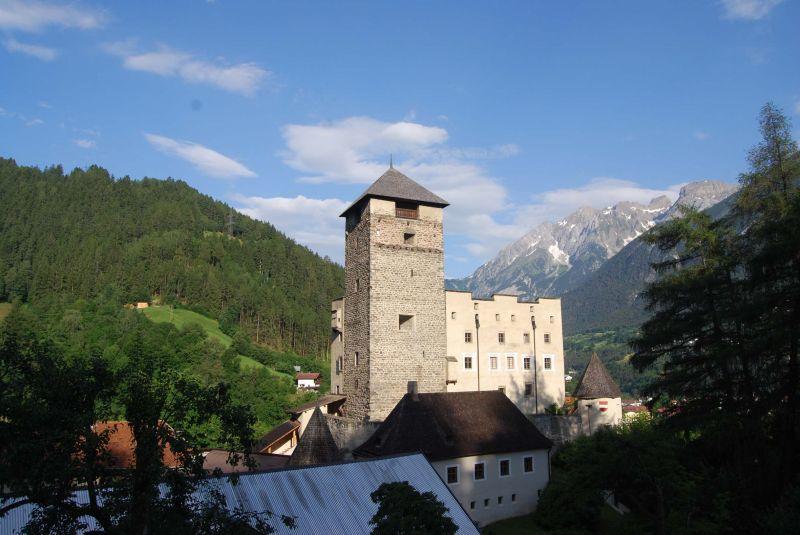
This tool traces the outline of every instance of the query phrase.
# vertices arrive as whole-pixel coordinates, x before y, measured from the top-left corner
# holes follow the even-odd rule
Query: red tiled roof
[[[243,454],[239,453],[238,463],[234,466],[228,462],[230,454],[227,450],[213,449],[205,452],[203,466],[204,470],[211,472],[218,469],[224,474],[243,472],[247,472],[251,469],[244,464]],[[286,455],[255,453],[251,453],[250,457],[254,464],[253,470],[265,470],[282,468],[286,466],[290,457]]]
[[[108,468],[132,468],[135,464],[135,441],[130,424],[126,421],[106,421],[94,423],[91,430],[98,435],[108,430],[108,442],[106,447],[109,457]],[[178,467],[180,462],[167,443],[163,453],[163,464],[168,467]],[[168,425],[161,421],[159,425],[165,426],[171,432]]]
[[[311,379],[315,380],[319,379],[320,375],[320,373],[298,372],[296,375],[296,380],[304,380]]]

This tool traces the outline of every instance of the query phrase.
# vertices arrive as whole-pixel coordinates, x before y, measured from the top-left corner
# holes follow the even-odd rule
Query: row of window
[[[465,331],[464,335],[464,339],[465,343],[473,343],[473,333],[470,331]],[[506,338],[504,332],[499,332],[497,340],[499,344],[505,344]],[[530,344],[530,333],[525,332],[527,333],[523,333],[523,344]],[[551,343],[551,337],[550,333],[544,333],[543,337],[544,343],[548,344]]]
[[[549,319],[549,323],[554,324],[555,322],[555,316],[550,314]],[[496,322],[501,320],[501,314],[496,312],[495,317]],[[451,313],[451,319],[457,319],[457,314],[454,310]],[[512,322],[516,322],[516,315],[511,313],[510,318]],[[478,311],[478,303],[474,303],[474,309]],[[534,310],[533,306],[530,307],[530,312],[533,312]],[[531,316],[531,320],[535,320],[533,316]]]
[[[488,508],[490,506],[491,500],[490,498],[485,498],[483,501],[484,508]],[[517,497],[516,493],[512,493],[510,497],[513,504],[517,501]],[[502,505],[504,496],[498,496],[496,500],[497,500],[497,505]],[[470,509],[473,510],[476,508],[476,501],[470,501]]]
[[[506,354],[505,358],[506,362],[505,370],[512,370],[516,369],[516,354]],[[499,355],[495,355],[489,354],[489,366],[490,370],[499,370]],[[472,370],[474,363],[474,357],[471,355],[463,355],[464,370]],[[553,355],[545,355],[543,358],[543,370],[553,370]],[[522,370],[532,370],[532,356],[523,355],[522,360]]]
[[[459,465],[452,465],[446,467],[447,484],[457,484],[461,481],[460,469]],[[485,462],[479,462],[474,464],[472,475],[473,481],[480,481],[486,479],[486,469]],[[498,462],[498,473],[499,477],[507,477],[511,475],[511,463],[510,459],[500,459]],[[522,469],[524,473],[532,473],[534,470],[533,456],[527,456],[523,458]]]

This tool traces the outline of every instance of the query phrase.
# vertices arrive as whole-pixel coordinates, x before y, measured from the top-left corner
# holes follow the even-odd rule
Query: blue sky
[[[338,213],[384,170],[392,152],[396,167],[452,202],[445,217],[447,277],[465,276],[502,247],[542,221],[556,219],[583,205],[600,207],[622,200],[646,201],[662,193],[674,196],[682,183],[705,178],[733,181],[745,167],[746,150],[757,140],[756,116],[761,105],[771,99],[800,124],[800,7],[797,0],[708,0],[649,2],[235,2],[231,0],[115,3],[0,0],[0,154],[27,165],[104,166],[117,176],[177,177],[251,215],[264,219],[308,246],[341,262],[343,229]]]

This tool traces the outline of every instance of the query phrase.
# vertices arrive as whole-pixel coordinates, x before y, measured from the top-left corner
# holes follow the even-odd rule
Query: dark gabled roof
[[[272,429],[260,438],[256,443],[254,450],[259,452],[267,448],[300,427],[300,423],[295,420],[287,420]]]
[[[359,457],[371,457],[421,451],[431,461],[477,455],[547,449],[552,446],[552,442],[535,427],[504,393],[497,391],[416,394],[416,399],[410,394],[406,394],[372,436],[363,444],[353,451],[353,455]]]
[[[447,207],[449,203],[394,168],[390,167],[386,172],[359,196],[339,217],[342,217],[365,198],[372,197],[395,200],[408,201],[441,207]]]
[[[316,407],[310,418],[305,430],[301,436],[298,444],[295,448],[288,463],[289,466],[304,466],[333,463],[342,460],[342,456],[334,440],[326,419],[318,407]]]
[[[287,410],[286,412],[293,414],[298,414],[314,408],[317,406],[326,406],[340,402],[343,403],[346,398],[344,395],[332,394],[327,394],[313,401],[308,402]]]
[[[618,385],[611,376],[603,363],[596,354],[593,354],[574,391],[572,396],[582,399],[607,398],[621,398],[621,392]]]

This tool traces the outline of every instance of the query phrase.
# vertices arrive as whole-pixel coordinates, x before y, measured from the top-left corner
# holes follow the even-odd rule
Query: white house
[[[296,385],[298,389],[307,389],[318,390],[320,386],[320,373],[310,373],[298,372],[295,377],[296,381]]]
[[[535,509],[541,492],[549,481],[549,451],[553,443],[537,429],[505,394],[499,391],[432,393],[416,393],[412,384],[410,393],[406,394],[372,436],[352,453],[357,458],[370,458],[419,451],[424,454],[473,520],[481,527],[506,518],[528,514]]]

